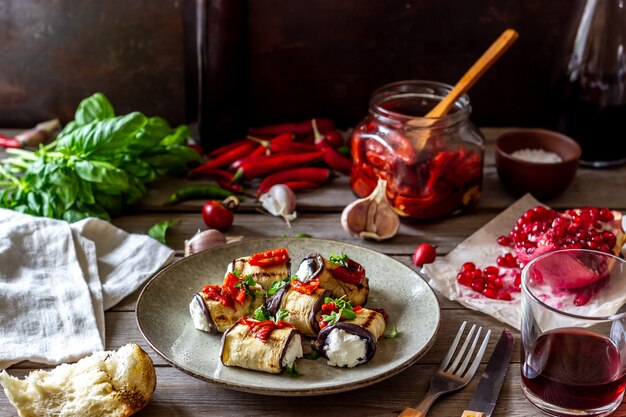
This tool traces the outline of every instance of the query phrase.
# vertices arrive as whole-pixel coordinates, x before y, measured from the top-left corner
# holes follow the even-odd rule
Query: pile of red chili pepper
[[[250,128],[246,138],[213,150],[208,154],[209,160],[191,172],[192,177],[211,177],[222,187],[237,193],[242,191],[241,181],[263,178],[257,190],[257,196],[266,192],[275,184],[285,184],[294,191],[309,190],[318,188],[329,182],[333,177],[333,169],[349,176],[352,164],[343,135],[336,128],[333,120],[321,118],[301,122]]]
[[[225,277],[222,285],[208,285],[203,288],[202,292],[207,295],[209,299],[216,301],[226,307],[235,308],[235,302],[241,306],[244,302],[247,294],[244,286],[242,285],[237,286],[237,284],[245,280],[239,278],[234,273],[228,273]]]

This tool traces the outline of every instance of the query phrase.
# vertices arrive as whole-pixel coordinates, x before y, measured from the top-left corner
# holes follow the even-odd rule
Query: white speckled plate
[[[138,326],[148,343],[173,366],[193,376],[231,389],[262,394],[286,396],[306,396],[342,392],[370,385],[395,375],[415,363],[432,345],[439,329],[440,311],[436,296],[426,282],[407,266],[381,253],[355,245],[335,241],[307,238],[279,238],[275,239],[249,240],[217,247],[188,257],[166,268],[154,276],[141,293],[136,308]],[[279,247],[288,247],[292,261],[292,273],[296,270],[301,258],[312,252],[318,252],[325,256],[343,251],[364,266],[370,281],[370,294],[367,307],[384,309],[389,313],[388,330],[391,323],[395,323],[400,333],[396,339],[381,339],[374,358],[369,362],[350,369],[328,366],[323,358],[316,360],[298,359],[297,366],[302,376],[294,378],[284,374],[276,375],[223,366],[219,359],[221,335],[214,335],[195,330],[188,311],[189,300],[205,285],[221,283],[228,263],[235,258]]]

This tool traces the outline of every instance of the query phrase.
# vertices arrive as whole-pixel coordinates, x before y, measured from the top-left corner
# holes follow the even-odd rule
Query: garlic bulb
[[[213,229],[207,229],[209,230],[199,231],[190,239],[185,241],[185,245],[184,255],[185,257],[198,252],[202,251],[227,243],[227,239],[225,237],[220,231]]]
[[[288,226],[291,228],[290,221],[296,219],[297,215],[295,211],[296,205],[296,195],[288,186],[281,184],[276,184],[270,188],[267,192],[261,195],[259,199],[263,207],[271,214],[275,216],[282,216],[285,220]]]
[[[362,239],[373,239],[379,241],[391,238],[397,233],[400,223],[399,217],[393,209],[387,199],[386,194],[386,180],[379,179],[376,187],[368,197],[354,201],[343,209],[341,219],[342,227],[351,234]]]

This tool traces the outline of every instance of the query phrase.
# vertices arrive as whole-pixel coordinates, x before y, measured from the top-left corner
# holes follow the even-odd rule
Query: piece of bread
[[[0,375],[0,383],[12,405],[16,407],[20,417],[127,417],[144,407],[150,399],[156,385],[156,376],[152,360],[137,344],[128,344],[115,351],[97,352],[73,364],[62,364],[51,370],[37,370],[32,372],[23,380],[10,376],[5,370]]]

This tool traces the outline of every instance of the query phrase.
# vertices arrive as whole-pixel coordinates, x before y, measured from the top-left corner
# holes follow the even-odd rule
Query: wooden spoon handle
[[[425,414],[420,411],[407,407],[400,413],[398,417],[425,417]]]
[[[458,98],[462,96],[499,58],[515,41],[518,37],[518,33],[512,29],[507,29],[502,34],[485,52],[463,76],[446,96],[443,100],[438,103],[425,117],[430,118],[435,118],[440,117],[448,113]]]

